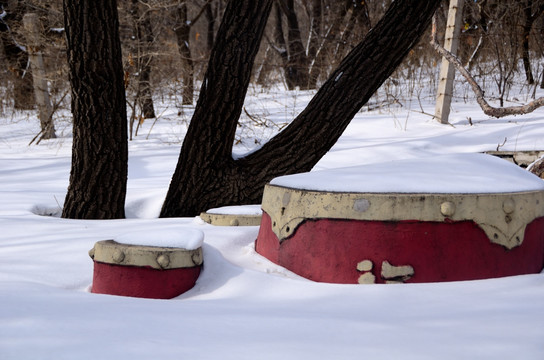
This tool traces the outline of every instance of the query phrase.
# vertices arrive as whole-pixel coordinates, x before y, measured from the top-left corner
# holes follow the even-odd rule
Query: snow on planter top
[[[223,207],[210,209],[206,211],[209,214],[233,215],[262,215],[261,205],[241,205],[239,206],[225,206]]]
[[[457,193],[472,194],[518,192],[544,190],[544,181],[515,165],[491,155],[472,154],[463,154],[442,155],[415,159],[399,160],[383,163],[343,168],[332,169],[284,176],[273,179],[270,184],[284,187],[315,191],[340,192],[379,193],[422,193],[453,194]]]
[[[216,208],[214,208],[200,214],[200,218],[204,221],[210,224],[220,226],[258,226],[260,223],[262,215],[261,205],[240,205],[238,206],[227,206]]]
[[[201,247],[203,243],[204,235],[200,230],[182,227],[175,229],[155,229],[151,230],[125,233],[112,239],[116,242],[120,244],[158,247],[169,248],[179,248],[187,250],[195,250]]]

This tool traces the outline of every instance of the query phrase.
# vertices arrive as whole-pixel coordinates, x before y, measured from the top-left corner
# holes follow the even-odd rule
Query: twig
[[[498,144],[496,148],[496,151],[499,151],[501,147],[502,147],[506,144],[507,140],[507,138],[506,136],[502,144]]]
[[[69,91],[67,89],[62,96],[57,102],[53,104],[51,112],[50,112],[46,127],[46,128],[43,129],[32,139],[28,145],[29,146],[37,139],[36,145],[40,145],[39,144],[46,134],[48,134],[52,126],[54,125],[52,120],[53,114],[57,111],[65,97],[66,97]]]
[[[264,121],[262,120],[256,119],[254,116],[250,115],[245,106],[244,105],[243,109],[245,113],[251,121],[252,120],[256,125],[261,126],[268,127],[268,126],[265,119]]]
[[[146,137],[146,140],[148,140],[152,130],[157,121],[160,119],[166,110],[165,108],[158,116],[156,116],[152,124]]]

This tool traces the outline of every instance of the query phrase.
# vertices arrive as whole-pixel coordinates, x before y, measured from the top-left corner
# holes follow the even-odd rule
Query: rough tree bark
[[[63,5],[67,44],[70,83],[72,89],[73,139],[72,161],[69,185],[62,216],[66,218],[85,219],[106,219],[123,218],[126,189],[128,152],[126,106],[121,49],[118,26],[117,1],[103,0],[64,0]]]
[[[272,0],[241,1],[234,0],[229,2],[215,42],[193,118],[184,141],[179,159],[161,213],[161,217],[192,216],[213,207],[228,205],[260,202],[264,185],[276,176],[311,170],[317,162],[335,143],[355,115],[377,89],[392,73],[427,29],[433,14],[442,0],[398,0],[393,2],[383,18],[347,56],[306,107],[290,125],[261,148],[243,158],[234,160],[232,156],[232,147],[238,119],[241,112],[253,63],[266,22]]]

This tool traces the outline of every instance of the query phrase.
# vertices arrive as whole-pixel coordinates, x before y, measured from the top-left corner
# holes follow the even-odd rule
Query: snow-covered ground
[[[544,274],[477,281],[428,284],[377,285],[342,285],[309,282],[270,262],[253,251],[258,227],[213,227],[196,218],[157,219],[177,158],[190,110],[177,117],[177,109],[164,107],[157,122],[146,121],[130,147],[127,220],[85,221],[58,218],[67,187],[70,167],[71,133],[69,123],[57,123],[59,138],[27,146],[40,128],[34,114],[5,114],[0,120],[0,360],[71,359],[310,359],[544,359]],[[359,113],[334,148],[315,166],[317,170],[428,157],[437,155],[495,150],[544,150],[544,113],[541,109],[528,116],[489,120],[473,103],[454,102],[450,126],[437,124],[426,113],[434,113],[433,103],[412,101],[393,109],[377,109]],[[204,269],[194,289],[172,300],[154,300],[90,294],[93,264],[87,253],[97,241],[119,237],[128,232],[168,232],[183,226],[204,232]],[[234,156],[238,156],[263,142],[288,122],[309,100],[311,93],[282,92],[253,93],[246,102],[247,117],[240,127]],[[496,183],[491,179],[487,185],[492,192]],[[449,166],[433,163],[437,171]],[[390,173],[402,180],[403,173]]]

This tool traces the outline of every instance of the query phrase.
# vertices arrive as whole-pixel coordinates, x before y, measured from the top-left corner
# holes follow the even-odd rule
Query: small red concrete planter
[[[544,182],[533,175],[502,160],[480,155],[437,159],[453,169],[443,176],[417,170],[419,164],[408,161],[406,167],[391,164],[394,171],[403,174],[402,181],[415,181],[407,187],[415,192],[390,193],[383,191],[391,185],[382,186],[392,174],[381,167],[363,167],[361,171],[350,169],[345,176],[341,170],[294,175],[276,179],[266,186],[263,197],[263,216],[255,250],[275,263],[313,281],[336,283],[416,283],[482,279],[541,272],[544,266]],[[318,184],[323,177],[326,183],[338,183],[340,191],[323,191]],[[455,189],[455,193],[442,193],[433,182],[443,182]],[[357,192],[357,179],[364,184],[368,180],[371,192]],[[479,186],[462,181],[499,183],[494,176],[504,177],[500,184]],[[380,184],[372,183],[372,174],[376,176]],[[462,165],[468,165],[467,171],[462,170]],[[426,165],[434,160],[424,159]],[[480,167],[484,174],[477,174]]]
[[[135,244],[126,244],[126,240],[131,238],[130,234],[123,236],[122,243],[112,240],[98,241],[89,253],[94,262],[93,284],[91,292],[95,293],[145,298],[164,299],[171,299],[191,289],[195,284],[200,274],[203,263],[203,258],[201,245],[203,236],[202,232],[195,230],[191,230],[189,235],[185,232],[178,233],[177,236],[189,236],[191,240],[182,244],[187,248],[164,246],[147,246],[138,244],[142,234],[136,235]],[[146,235],[152,237],[151,233]]]

